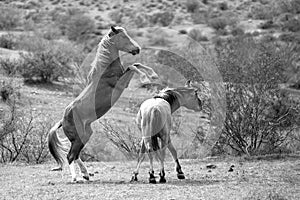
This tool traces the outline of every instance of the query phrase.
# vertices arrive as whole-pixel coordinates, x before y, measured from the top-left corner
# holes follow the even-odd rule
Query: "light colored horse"
[[[80,152],[89,139],[92,134],[91,123],[102,116],[113,106],[129,83],[133,76],[134,72],[140,74],[142,81],[147,82],[151,79],[158,78],[157,74],[150,68],[138,63],[134,64],[126,69],[121,63],[119,56],[119,51],[123,51],[135,55],[140,52],[140,47],[127,33],[125,29],[121,27],[111,27],[110,31],[105,35],[99,44],[95,58],[92,64],[92,67],[88,77],[88,84],[75,100],[70,103],[65,109],[63,117],[59,122],[55,124],[49,132],[48,139],[49,150],[59,165],[59,168],[53,170],[62,170],[64,163],[68,162],[72,177],[72,181],[76,181],[76,175],[74,165],[74,161],[79,165],[84,179],[89,179],[89,174],[79,156]],[[68,137],[64,140],[58,137],[56,131],[59,127],[63,127],[64,134]]]
[[[142,133],[141,149],[138,160],[137,166],[134,172],[133,171],[132,181],[136,181],[140,166],[144,158],[146,151],[150,161],[150,168],[149,175],[150,173],[149,183],[156,183],[153,168],[153,154],[155,154],[160,162],[161,166],[159,183],[166,183],[164,168],[165,151],[167,147],[171,153],[176,165],[177,175],[178,179],[184,179],[185,177],[177,157],[177,153],[171,141],[170,135],[171,125],[171,114],[182,106],[195,111],[202,111],[202,103],[198,96],[198,90],[191,86],[191,82],[188,81],[185,87],[181,87],[173,89],[169,88],[163,90],[157,95],[152,98],[145,101],[141,104],[136,120],[139,128]]]

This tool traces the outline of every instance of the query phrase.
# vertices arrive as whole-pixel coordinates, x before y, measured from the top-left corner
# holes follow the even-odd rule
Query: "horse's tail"
[[[152,148],[154,149],[151,149],[155,151],[159,149],[158,136],[158,135],[162,129],[163,129],[165,124],[165,120],[163,120],[161,115],[161,111],[156,108],[152,108],[148,116],[150,118],[145,120],[147,121],[141,123],[145,123],[144,133],[143,134],[144,138],[147,139],[150,143],[150,147],[149,145],[148,147],[149,143],[146,146],[146,148],[150,148],[151,145]]]
[[[56,131],[56,130],[62,126],[62,120],[61,120],[53,126],[50,130],[48,136],[48,144],[49,150],[51,154],[59,165],[62,170],[64,164],[66,161],[66,157],[69,150],[69,142],[67,138],[63,139],[58,137]]]

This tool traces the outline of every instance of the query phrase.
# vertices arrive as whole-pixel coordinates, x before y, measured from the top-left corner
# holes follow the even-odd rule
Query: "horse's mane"
[[[176,93],[173,88],[166,88],[162,90],[152,98],[161,98],[168,102],[169,103],[171,107],[173,107],[175,103],[179,103],[177,98]]]
[[[89,82],[94,79],[93,78],[94,74],[97,74],[97,71],[108,66],[112,62],[109,56],[110,53],[108,47],[113,44],[110,40],[109,32],[105,35],[103,37],[97,47],[97,51],[96,52],[95,57],[91,65],[91,69],[88,75],[88,82]]]

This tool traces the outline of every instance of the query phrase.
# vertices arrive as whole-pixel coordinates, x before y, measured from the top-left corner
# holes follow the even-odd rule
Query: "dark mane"
[[[153,98],[161,98],[168,102],[170,104],[171,108],[173,107],[175,103],[178,103],[178,99],[174,91],[167,89],[169,90],[165,90],[155,95]]]

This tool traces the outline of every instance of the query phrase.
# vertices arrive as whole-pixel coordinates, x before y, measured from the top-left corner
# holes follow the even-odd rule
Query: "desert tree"
[[[228,146],[239,154],[245,154],[252,155],[260,153],[272,153],[284,143],[292,132],[299,126],[299,103],[291,102],[288,95],[280,90],[279,86],[287,81],[285,73],[294,64],[292,58],[294,52],[274,43],[265,43],[254,39],[250,37],[239,37],[237,38],[228,40],[216,46],[216,48],[219,64],[219,68],[223,76],[225,82],[226,88],[227,112],[223,130],[219,142]]]

